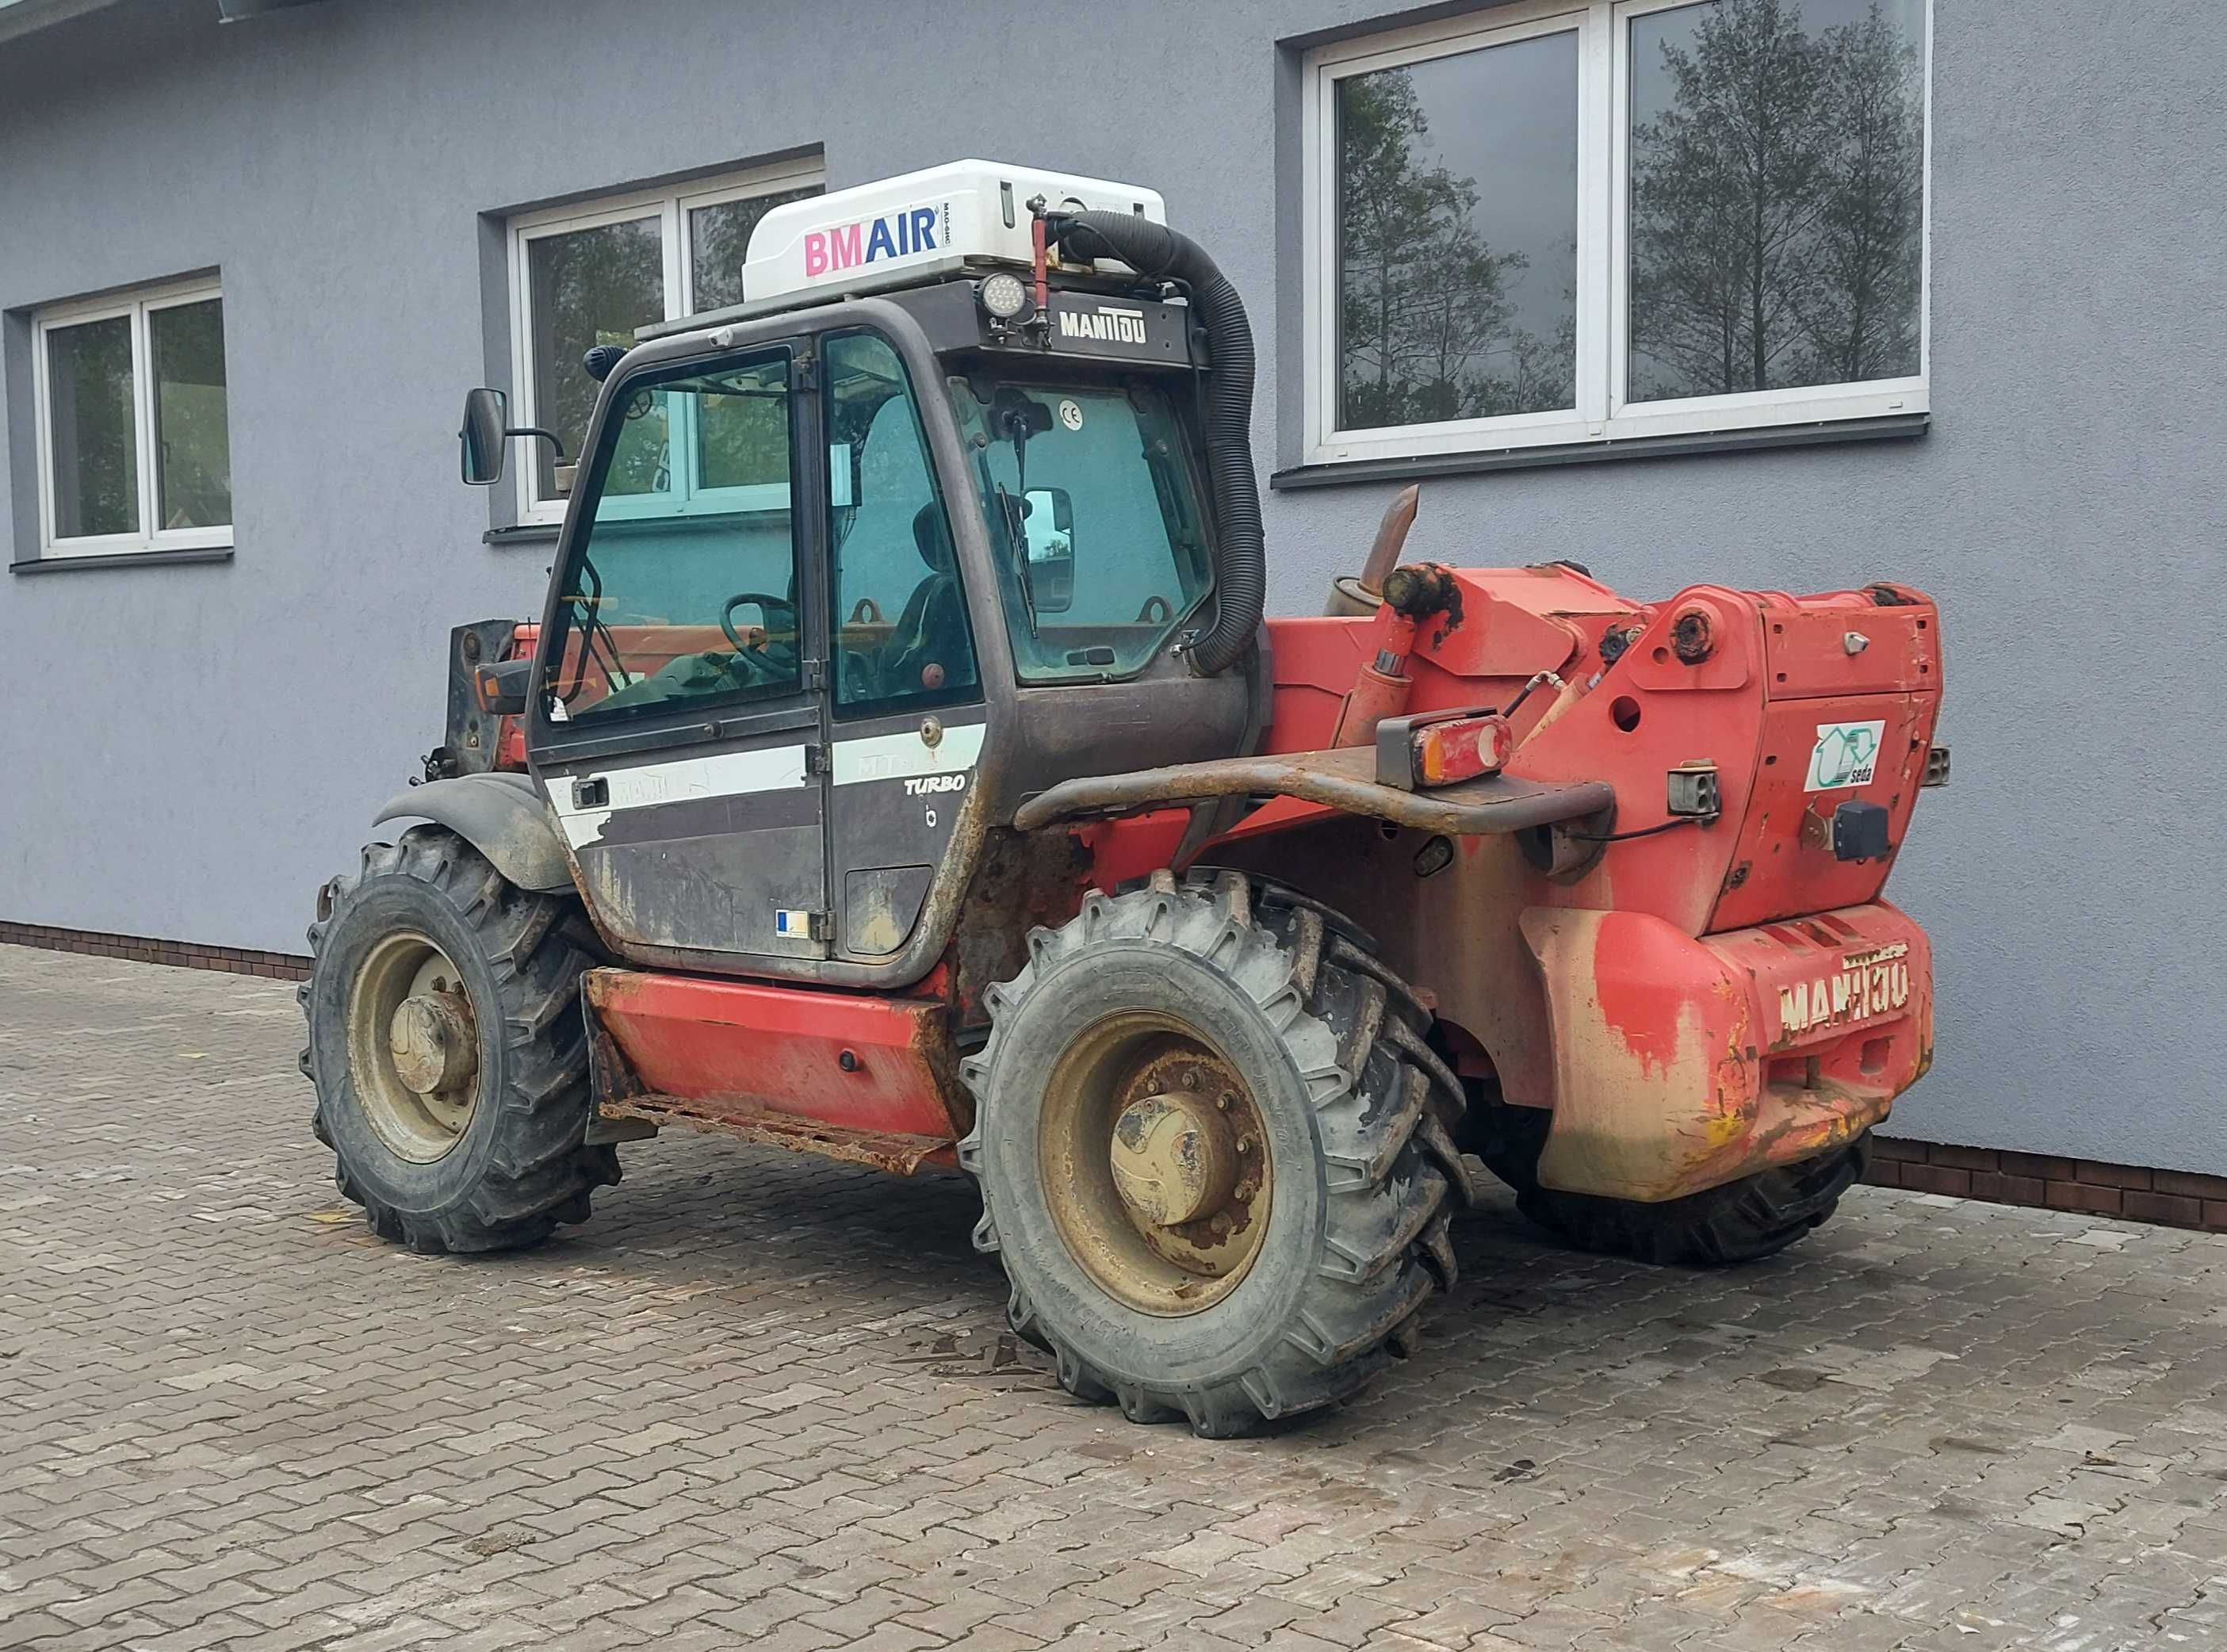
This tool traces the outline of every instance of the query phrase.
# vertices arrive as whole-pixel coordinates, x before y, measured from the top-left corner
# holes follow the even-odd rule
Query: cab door
[[[653,956],[687,952],[705,966],[825,958],[830,944],[823,721],[826,647],[823,469],[801,460],[819,417],[806,348],[794,344],[638,371],[614,388],[595,451],[580,468],[584,494],[569,517],[528,718],[530,768],[553,807],[598,925],[621,947]]]
[[[965,591],[956,563],[949,514],[924,436],[919,394],[896,348],[879,332],[860,330],[823,335],[832,637],[830,752],[833,932],[839,957],[871,964],[897,954],[915,931],[953,835],[983,749],[987,716]]]

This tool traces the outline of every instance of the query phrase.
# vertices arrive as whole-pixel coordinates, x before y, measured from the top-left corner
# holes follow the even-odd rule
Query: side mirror
[[[1074,580],[1073,512],[1070,496],[1064,488],[1032,488],[1024,493],[1023,528],[1030,593],[1034,608],[1040,613],[1066,612],[1072,605]]]
[[[502,475],[505,461],[507,417],[507,398],[501,390],[481,386],[469,391],[465,399],[463,424],[460,431],[462,481],[469,485],[486,486],[497,482]]]
[[[485,486],[499,482],[504,470],[506,439],[514,436],[529,436],[548,442],[557,463],[565,466],[566,457],[562,442],[552,431],[538,426],[510,427],[507,422],[507,396],[500,390],[480,386],[467,392],[460,431],[462,480],[469,485]]]

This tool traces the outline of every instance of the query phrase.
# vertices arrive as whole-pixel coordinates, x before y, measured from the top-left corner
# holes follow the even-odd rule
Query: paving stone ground
[[[1346,1411],[1262,1440],[1213,1444],[1072,1402],[1004,1329],[1002,1277],[967,1241],[977,1200],[961,1178],[906,1181],[685,1134],[635,1145],[592,1221],[535,1253],[474,1261],[418,1256],[379,1243],[332,1190],[329,1157],[310,1137],[290,985],[0,947],[0,1647],[495,1651],[500,1649],[1331,1648],[1856,1652],[2227,1648],[2227,1239],[1861,1187],[1830,1227],[1773,1264],[1709,1275],[1558,1253],[1496,1199],[1456,1231],[1464,1277],[1417,1357]]]

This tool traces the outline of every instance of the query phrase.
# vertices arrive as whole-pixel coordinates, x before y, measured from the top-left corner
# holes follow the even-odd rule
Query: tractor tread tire
[[[311,1029],[299,1066],[316,1088],[312,1132],[336,1152],[335,1180],[341,1195],[363,1206],[372,1231],[425,1254],[507,1250],[539,1243],[560,1224],[587,1220],[592,1190],[621,1179],[616,1148],[582,1140],[591,1106],[578,978],[595,960],[582,945],[565,900],[514,887],[461,837],[437,826],[417,826],[395,843],[367,845],[356,871],[332,879],[320,909],[328,914],[309,927],[312,973],[297,992]],[[367,890],[397,878],[423,884],[422,897],[443,902],[469,931],[493,986],[502,1041],[500,1093],[481,1096],[479,1109],[495,1108],[494,1135],[474,1180],[437,1203],[411,1208],[382,1190],[379,1167],[350,1160],[341,1143],[363,1134],[336,1132],[332,1110],[346,1106],[345,980],[326,981],[320,974],[335,934]],[[474,966],[451,956],[468,976]]]
[[[1644,1202],[1567,1192],[1542,1187],[1535,1170],[1549,1115],[1541,1110],[1513,1107],[1493,1099],[1471,1103],[1487,1137],[1482,1157],[1490,1169],[1516,1192],[1518,1209],[1530,1221],[1575,1247],[1658,1265],[1720,1267],[1760,1260],[1782,1252],[1830,1218],[1843,1194],[1862,1177],[1871,1149],[1868,1133],[1814,1158],[1758,1172],[1716,1188],[1663,1202]]]
[[[999,1253],[1011,1285],[1007,1319],[1018,1336],[1051,1354],[1061,1386],[1083,1401],[1116,1405],[1132,1422],[1185,1421],[1202,1438],[1227,1438],[1349,1398],[1401,1354],[1420,1347],[1418,1324],[1427,1298],[1455,1284],[1456,1263],[1447,1236],[1448,1202],[1467,1182],[1448,1175],[1446,1118],[1458,1122],[1464,1100],[1410,1055],[1428,1032],[1427,1013],[1411,988],[1356,947],[1331,914],[1231,871],[1202,883],[1158,873],[1148,886],[1114,896],[1093,893],[1067,925],[1030,934],[1026,966],[986,995],[993,1026],[986,1045],[960,1065],[977,1100],[975,1126],[960,1146],[960,1161],[980,1182],[985,1209],[974,1238],[979,1250]],[[1207,966],[1248,998],[1287,1052],[1310,1103],[1324,1189],[1311,1271],[1281,1324],[1263,1328],[1248,1363],[1207,1380],[1176,1381],[1101,1368],[1038,1306],[1029,1279],[1040,1262],[1017,1253],[1000,1213],[1013,1191],[999,1185],[984,1144],[1001,1107],[1005,1049],[1017,1014],[1108,948],[1135,949],[1165,947]]]

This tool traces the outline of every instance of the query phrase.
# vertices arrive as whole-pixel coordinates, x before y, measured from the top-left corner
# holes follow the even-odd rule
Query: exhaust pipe
[[[1322,614],[1332,617],[1356,617],[1374,614],[1383,601],[1382,590],[1387,577],[1398,564],[1419,507],[1420,484],[1410,484],[1396,494],[1388,507],[1360,575],[1336,577]]]
[[[1256,360],[1248,319],[1235,288],[1200,246],[1178,232],[1130,214],[1095,211],[1045,214],[1046,235],[1074,259],[1114,258],[1149,278],[1183,282],[1207,336],[1210,357],[1205,414],[1207,459],[1219,533],[1215,569],[1218,611],[1216,624],[1188,652],[1192,671],[1215,676],[1236,661],[1254,643],[1265,611],[1266,575],[1265,537],[1249,435]]]

